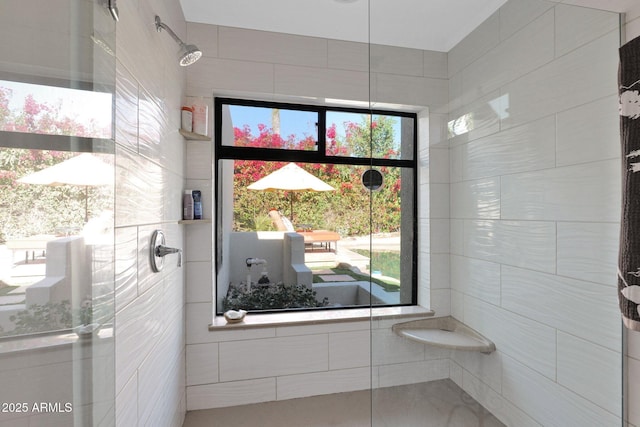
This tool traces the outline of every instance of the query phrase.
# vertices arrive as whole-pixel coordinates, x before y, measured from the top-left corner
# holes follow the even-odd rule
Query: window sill
[[[434,316],[435,312],[419,306],[403,306],[401,307],[391,307],[333,310],[279,313],[273,314],[247,314],[244,320],[240,323],[228,324],[223,316],[215,316],[209,327],[209,331],[216,331],[234,329],[254,329],[272,327],[313,325],[319,324],[349,322],[368,320],[382,320],[418,317],[429,317]]]
[[[32,336],[3,337],[1,341],[0,352],[1,355],[23,352],[49,350],[65,347],[69,347],[76,343],[86,346],[94,345],[98,342],[102,342],[108,339],[113,340],[113,329],[109,327],[107,328],[102,328],[93,339],[80,339],[74,332],[65,332],[51,335],[43,334]]]

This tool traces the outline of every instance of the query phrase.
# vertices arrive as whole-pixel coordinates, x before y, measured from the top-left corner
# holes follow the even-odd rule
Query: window
[[[217,219],[216,228],[217,313],[236,308],[254,311],[303,310],[370,306],[412,305],[416,303],[416,114],[216,98],[215,103],[215,162]],[[363,184],[363,176],[372,169],[381,172],[383,182],[368,190]]]

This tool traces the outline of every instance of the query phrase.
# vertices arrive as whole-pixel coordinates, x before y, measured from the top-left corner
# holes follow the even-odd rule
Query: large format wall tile
[[[620,374],[622,365],[619,349],[615,351],[611,350],[562,332],[558,332],[558,364],[557,379],[558,383],[572,390],[587,399],[615,414],[619,412],[622,400],[622,378]]]
[[[554,117],[549,117],[472,141],[462,147],[463,179],[468,180],[549,168],[555,167],[555,151],[556,147],[555,134],[556,127]]]
[[[219,351],[220,381],[233,381],[318,371],[328,371],[328,339],[326,335],[311,335],[312,336],[274,338],[252,341],[240,341],[220,343]]]
[[[218,30],[218,54],[220,58],[247,61],[262,62],[313,67],[327,67],[327,39],[309,37],[263,31],[226,27],[221,26]]]
[[[554,54],[554,11],[550,10],[507,39],[465,68],[462,72],[462,81],[464,93],[463,101],[470,102],[499,88],[509,82],[553,60]]]
[[[620,317],[617,308],[617,297],[610,287],[533,271],[504,266],[502,266],[502,307],[534,320],[614,350],[619,350],[620,342]]]
[[[261,379],[223,383],[193,386],[187,388],[187,410],[195,410],[224,407],[271,401],[276,400],[276,378]]]
[[[507,426],[530,427],[541,427],[541,425],[528,415],[521,409],[473,375],[466,370],[461,373],[462,379],[457,382],[466,392]]]
[[[618,103],[617,96],[608,96],[603,98],[557,114],[556,166],[570,165],[620,157],[620,142],[618,137],[620,117],[618,111]]]
[[[555,42],[556,57],[563,55],[596,38],[616,29],[619,24],[619,14],[611,12],[608,13],[601,10],[558,4],[555,9]]]
[[[138,83],[118,60],[116,66],[115,110],[115,139],[117,143],[126,147],[133,152],[138,152]]]
[[[481,24],[458,44],[449,51],[449,61],[448,70],[450,78],[471,63],[485,54],[499,43],[499,12],[496,12]]]
[[[116,392],[119,392],[136,372],[139,366],[154,346],[156,340],[161,334],[163,328],[162,313],[162,295],[151,292],[147,292],[117,313],[115,322],[116,336]]]
[[[277,378],[277,400],[285,400],[295,398],[352,391],[370,389],[371,385],[371,372],[369,368],[355,368],[351,369],[293,375],[289,375]]]
[[[397,74],[418,76],[422,77],[424,75],[423,68],[424,62],[423,51],[417,49],[401,48],[374,44],[370,46],[370,71],[376,73]]]
[[[617,274],[619,239],[619,227],[617,223],[608,223],[558,222],[557,255],[558,259],[557,270],[558,275],[570,277],[595,282],[613,287],[617,286]]]
[[[137,265],[138,243],[137,227],[115,228],[115,310],[118,311],[132,301],[138,296],[137,281]]]
[[[482,179],[451,184],[451,218],[462,219],[499,219],[501,214],[500,185],[500,178],[486,178]]]
[[[540,0],[510,0],[503,5],[499,10],[500,28],[500,41],[507,39],[554,6],[556,5],[556,1]]]
[[[368,330],[345,332],[333,333],[329,334],[329,369],[334,370],[370,366],[371,358],[371,336]]]
[[[554,273],[556,269],[556,224],[552,222],[492,220],[478,220],[474,221],[466,220],[464,224],[464,255],[498,263]]]
[[[504,98],[509,115],[501,121],[502,129],[514,126],[574,107],[616,93],[617,59],[617,52],[615,48],[619,37],[615,30],[608,34],[541,67],[501,88],[502,95],[508,95],[508,99]]]
[[[327,65],[329,68],[368,72],[370,66],[369,57],[369,48],[368,44],[364,43],[353,42],[337,40],[328,40],[328,56]]]
[[[449,359],[446,358],[423,361],[378,366],[378,387],[391,387],[400,385],[432,381],[449,378]]]
[[[618,160],[609,160],[527,173],[504,176],[501,180],[501,216],[505,219],[547,220],[556,221],[600,221],[615,222],[619,220],[620,192],[611,190],[620,188],[620,165]]]
[[[497,352],[510,356],[543,375],[553,380],[556,376],[556,330],[537,321],[529,319],[512,312],[486,303],[474,298],[466,297],[464,301],[464,322],[471,327],[484,335],[495,343]],[[489,384],[492,382],[484,380]]]
[[[621,419],[553,381],[536,373],[513,359],[505,358],[503,365],[503,375],[506,379],[503,383],[503,396],[513,402],[518,402],[518,406],[525,411],[543,425],[548,426],[611,426],[620,425]]]
[[[501,296],[500,285],[501,281],[500,274],[500,264],[472,258],[457,256],[451,256],[451,288],[468,295],[478,298],[495,305],[499,305]]]

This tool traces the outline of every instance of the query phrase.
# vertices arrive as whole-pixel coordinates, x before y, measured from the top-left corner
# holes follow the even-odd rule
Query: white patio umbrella
[[[57,164],[33,173],[26,175],[16,181],[26,184],[33,184],[53,186],[68,185],[82,186],[85,190],[85,223],[88,222],[88,187],[93,187],[113,184],[114,180],[114,167],[104,162],[95,156],[89,153],[84,153]]]
[[[335,191],[333,187],[301,168],[294,163],[289,163],[281,168],[260,179],[247,187],[249,190],[268,191],[290,191],[290,218],[293,219],[293,192],[314,191],[314,192],[329,191]]]

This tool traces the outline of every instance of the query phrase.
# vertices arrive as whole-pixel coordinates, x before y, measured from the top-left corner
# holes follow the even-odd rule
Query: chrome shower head
[[[195,45],[191,44],[187,45],[173,32],[173,30],[161,21],[160,17],[156,15],[155,18],[155,23],[156,29],[159,33],[163,29],[168,32],[173,39],[179,44],[180,48],[178,53],[179,63],[180,66],[187,66],[192,64],[196,62],[202,55],[202,53]]]

